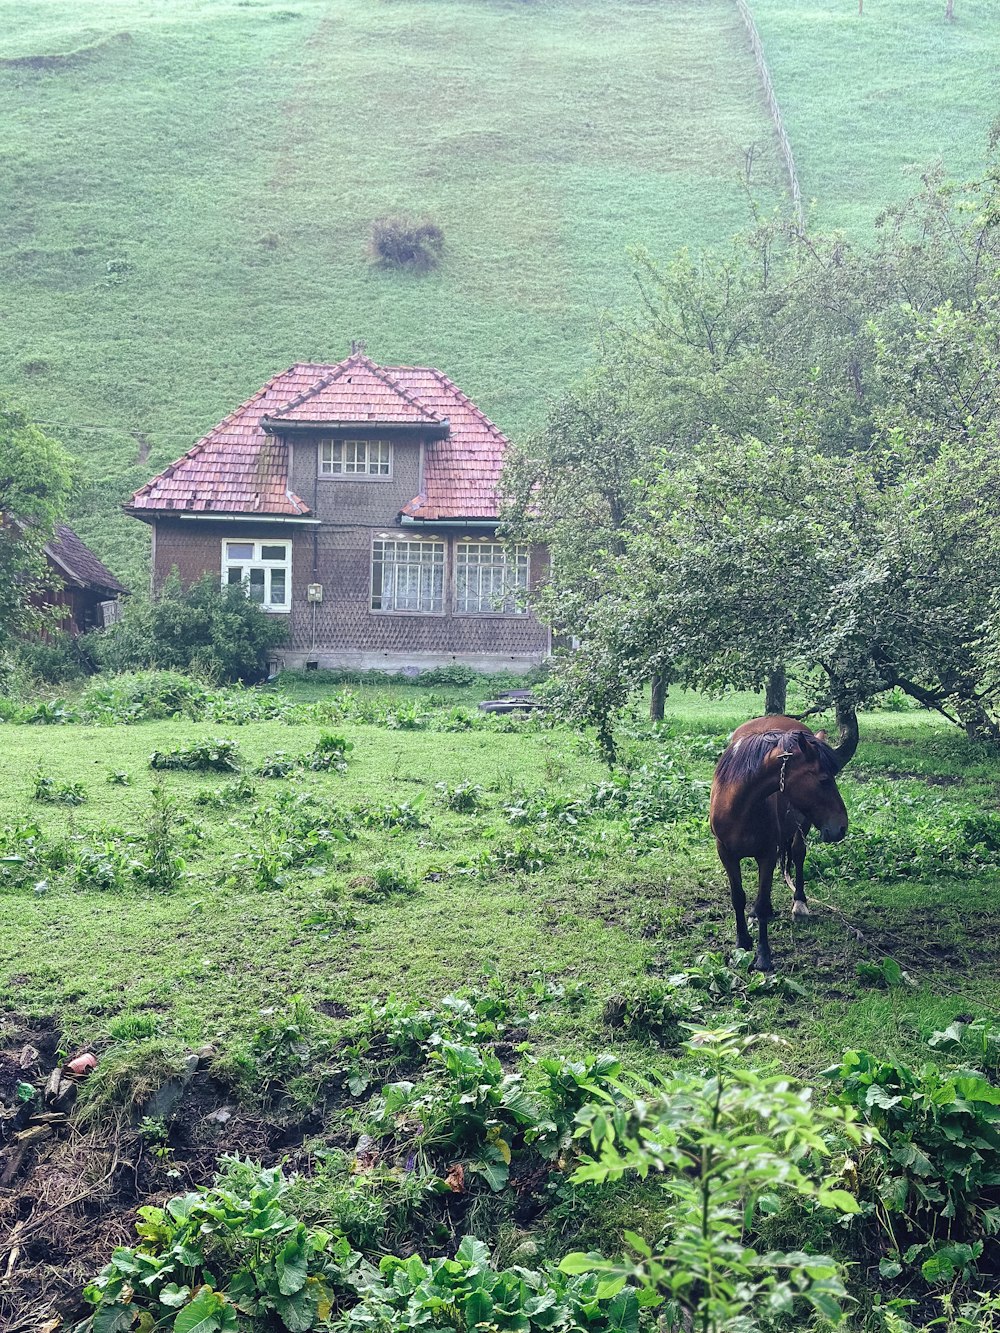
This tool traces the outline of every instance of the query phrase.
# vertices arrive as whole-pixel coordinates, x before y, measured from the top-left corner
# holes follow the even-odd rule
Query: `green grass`
[[[871,224],[883,207],[901,200],[918,188],[920,172],[940,161],[951,178],[972,177],[981,168],[989,126],[997,111],[1000,28],[993,0],[956,0],[954,23],[944,21],[944,0],[867,0],[861,17],[853,0],[750,0],[793,148],[804,200],[813,203],[814,224],[823,228],[838,227],[862,238],[871,234]]]
[[[37,893],[30,883],[0,893],[0,1006],[56,1020],[71,1040],[106,1042],[122,1029],[123,1015],[154,1014],[159,1035],[189,1048],[211,1038],[224,1048],[247,1041],[264,1010],[299,992],[311,1005],[330,1000],[357,1014],[367,1001],[393,991],[425,1002],[475,980],[493,965],[511,980],[534,973],[587,984],[591,998],[584,1018],[554,1019],[549,1041],[595,1050],[615,1040],[599,1019],[606,999],[648,978],[685,968],[706,950],[732,951],[731,915],[704,816],[637,832],[610,815],[574,828],[511,828],[501,808],[519,790],[582,795],[604,776],[595,755],[566,729],[446,732],[337,725],[353,744],[347,774],[309,773],[289,781],[255,780],[256,794],[221,810],[196,805],[197,792],[235,785],[236,776],[168,772],[165,787],[175,801],[187,877],[175,892],[80,890],[60,871]],[[780,886],[774,944],[779,968],[806,988],[801,1002],[761,1000],[756,1022],[790,1039],[785,1063],[812,1075],[848,1046],[865,1043],[880,1053],[922,1050],[921,1033],[947,1025],[957,1012],[994,1013],[1000,877],[986,866],[966,881],[945,854],[929,876],[880,880],[877,866],[810,876],[813,918],[792,924]],[[273,722],[230,728],[178,720],[113,728],[4,726],[0,759],[0,828],[37,824],[46,840],[90,847],[123,830],[142,838],[149,823],[156,775],[147,767],[150,752],[223,734],[238,741],[247,773],[276,750],[299,755],[312,749],[322,728]],[[864,805],[873,780],[892,782],[902,749],[929,778],[955,779],[966,747],[962,739],[915,712],[866,716],[862,748],[842,782],[858,843],[867,827],[892,840],[902,818],[922,819],[932,839],[952,810],[979,811],[994,807],[1000,763],[975,751],[966,754],[967,773],[947,789],[913,778],[897,781],[885,811]],[[319,798],[336,812],[403,801],[416,805],[424,828],[364,829],[314,865],[291,871],[280,889],[259,889],[239,859],[281,821],[274,802],[288,789]],[[711,776],[711,758],[696,746],[754,710],[754,700],[737,697],[715,704],[682,694],[672,698],[666,737],[626,741],[626,754],[636,765],[668,755],[699,779]],[[534,872],[476,869],[478,855],[509,846],[519,837],[548,851],[552,861]],[[856,966],[888,955],[898,958],[912,984],[884,993],[861,984]],[[89,799],[73,809],[30,799],[38,770],[62,783],[81,782]],[[446,810],[435,787],[438,782],[481,784],[486,808],[466,815]],[[417,892],[371,901],[370,875],[387,865],[415,880]],[[108,774],[125,771],[130,785],[108,785]]]

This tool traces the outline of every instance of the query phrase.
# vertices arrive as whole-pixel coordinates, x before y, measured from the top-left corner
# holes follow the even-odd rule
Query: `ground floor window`
[[[444,611],[445,542],[436,540],[401,540],[378,538],[373,542],[371,600],[372,610],[380,611],[439,614]]]
[[[222,581],[224,586],[243,584],[250,599],[266,610],[276,612],[289,611],[291,606],[291,566],[292,544],[288,542],[241,540],[227,540],[222,543]]]
[[[520,614],[526,609],[518,602],[517,591],[527,589],[529,577],[529,553],[527,544],[518,544],[510,548],[491,540],[465,540],[456,542],[455,587],[455,609],[460,614]]]

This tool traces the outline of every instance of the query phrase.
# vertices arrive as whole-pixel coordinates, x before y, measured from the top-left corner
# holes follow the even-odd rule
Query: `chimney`
[[[358,339],[351,342],[351,355],[366,355],[366,341],[363,339]]]

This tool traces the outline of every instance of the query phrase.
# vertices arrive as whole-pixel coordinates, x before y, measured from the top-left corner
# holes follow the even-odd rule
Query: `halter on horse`
[[[816,826],[825,841],[840,841],[847,832],[848,816],[834,778],[854,753],[858,740],[856,720],[850,719],[843,743],[835,749],[800,721],[783,715],[753,719],[736,730],[716,767],[710,801],[710,824],[730,886],[740,948],[752,948],[745,912],[746,898],[742,885],[741,860],[748,857],[757,861],[759,888],[754,911],[760,928],[755,966],[766,973],[773,970],[768,940],[768,925],[774,914],[770,895],[774,869],[780,863],[785,878],[793,890],[793,915],[809,914],[803,885],[807,833]],[[794,867],[794,881],[788,871]]]

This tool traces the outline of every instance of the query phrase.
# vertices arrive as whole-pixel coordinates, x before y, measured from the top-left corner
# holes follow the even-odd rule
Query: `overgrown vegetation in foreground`
[[[50,1066],[82,1047],[98,1054],[68,1131],[57,1124],[27,1146],[0,1194],[0,1226],[24,1221],[0,1311],[13,1329],[40,1327],[54,1305],[72,1321],[87,1281],[94,1328],[488,1327],[632,1332],[649,1321],[708,1329],[823,1327],[840,1309],[852,1329],[989,1328],[1000,1201],[1000,1038],[995,993],[1000,892],[996,757],[912,711],[865,715],[862,746],[842,782],[853,823],[846,842],[811,853],[812,919],[776,924],[777,980],[761,979],[731,947],[731,923],[705,821],[707,781],[724,734],[759,707],[753,698],[670,698],[665,724],[627,723],[614,774],[598,763],[593,743],[550,721],[484,718],[471,688],[338,686],[305,679],[271,691],[208,691],[183,677],[157,674],[92,682],[78,695],[0,724],[0,1005],[1,1173],[25,1129],[45,1127],[40,1091]],[[29,1037],[42,1058],[21,1075],[15,1062]]]

